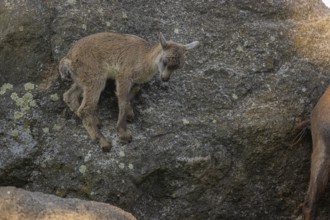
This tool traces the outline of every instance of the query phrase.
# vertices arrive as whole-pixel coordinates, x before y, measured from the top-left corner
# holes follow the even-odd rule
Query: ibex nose
[[[164,82],[168,82],[170,78],[171,77],[161,77],[161,80]]]

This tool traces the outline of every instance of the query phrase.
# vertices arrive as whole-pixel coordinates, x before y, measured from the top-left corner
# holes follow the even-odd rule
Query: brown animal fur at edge
[[[329,179],[330,167],[330,88],[329,86],[314,108],[311,115],[311,129],[313,146],[313,150],[311,158],[311,165],[309,185],[305,199],[302,205],[302,209],[303,215],[305,220],[315,220],[317,217],[317,208],[319,200],[321,196],[324,192],[326,188]]]
[[[104,151],[109,151],[111,148],[111,143],[103,135],[98,128],[99,122],[95,114],[95,110],[101,93],[105,86],[108,79],[116,80],[116,94],[118,98],[119,113],[117,124],[117,130],[120,142],[125,143],[130,142],[132,138],[131,134],[127,128],[126,121],[134,118],[132,103],[133,98],[139,90],[139,85],[146,82],[150,81],[155,74],[159,71],[162,81],[168,81],[173,71],[184,66],[187,51],[197,46],[200,42],[196,41],[189,44],[184,45],[171,41],[166,41],[163,35],[159,33],[159,42],[151,44],[143,39],[133,35],[104,32],[91,35],[77,41],[64,58],[60,61],[59,68],[60,75],[64,79],[72,78],[73,83],[70,89],[64,93],[63,99],[69,107],[82,121],[85,128],[93,141],[97,141]],[[82,102],[79,101],[82,96]]]

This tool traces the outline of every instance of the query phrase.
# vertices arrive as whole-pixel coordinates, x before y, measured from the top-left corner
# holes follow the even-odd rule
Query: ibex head
[[[159,40],[162,47],[162,51],[161,56],[157,63],[160,74],[161,80],[167,82],[170,78],[170,77],[174,70],[178,69],[183,67],[185,61],[186,55],[188,50],[192,49],[199,45],[199,42],[197,41],[184,45],[176,43],[172,41],[166,41],[166,40],[161,32],[159,35]]]

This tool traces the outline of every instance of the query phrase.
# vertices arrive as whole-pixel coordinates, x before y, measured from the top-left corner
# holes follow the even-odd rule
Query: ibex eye
[[[163,60],[163,64],[166,66],[169,62],[169,59],[168,58],[164,58]]]

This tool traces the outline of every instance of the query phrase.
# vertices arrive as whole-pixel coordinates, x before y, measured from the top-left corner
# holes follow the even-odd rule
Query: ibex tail
[[[65,80],[71,81],[72,79],[71,74],[72,76],[71,64],[71,60],[67,59],[68,58],[64,58],[60,61],[59,68],[59,72],[61,76],[62,79]]]

